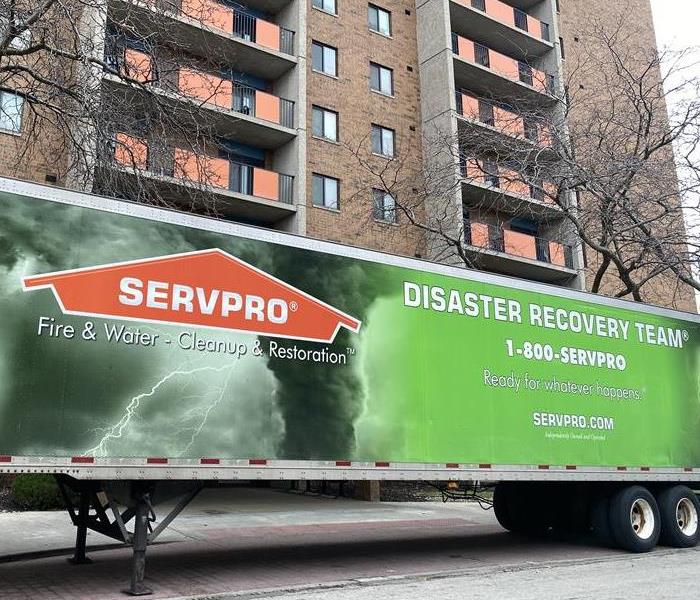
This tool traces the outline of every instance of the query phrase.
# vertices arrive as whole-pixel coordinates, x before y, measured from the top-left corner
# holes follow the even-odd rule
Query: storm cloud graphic
[[[358,370],[359,361],[349,360],[346,366],[294,362],[281,359],[182,350],[175,344],[148,347],[110,343],[102,333],[95,342],[82,340],[79,334],[87,320],[92,320],[101,334],[105,323],[119,324],[174,340],[183,327],[150,325],[62,315],[51,290],[21,291],[22,276],[218,247],[296,287],[365,322],[373,302],[387,292],[381,268],[330,255],[319,255],[311,262],[306,251],[174,225],[68,205],[0,195],[0,201],[0,452],[17,455],[44,456],[90,455],[132,457],[137,456],[311,458],[352,457],[356,445],[355,425],[367,395]],[[37,335],[39,316],[53,317],[56,323],[75,326],[75,339]],[[252,335],[199,329],[205,338],[251,345],[257,339]],[[332,347],[340,352],[357,344],[356,336],[342,328]],[[324,344],[279,340],[283,344],[319,348]]]

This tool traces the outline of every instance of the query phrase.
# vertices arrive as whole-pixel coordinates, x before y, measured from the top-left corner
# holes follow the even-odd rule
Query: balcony
[[[513,137],[543,147],[551,147],[553,143],[552,135],[545,125],[531,118],[525,118],[491,101],[476,97],[464,91],[456,91],[456,109],[459,116],[466,120],[489,128],[495,132]]]
[[[455,83],[460,88],[465,88],[484,96],[488,95],[506,99],[511,98],[519,102],[526,100],[536,102],[544,100],[553,100],[556,89],[554,77],[529,65],[523,61],[506,56],[468,38],[452,33],[452,49],[454,56]]]
[[[462,171],[465,178],[463,182],[463,194],[465,201],[473,201],[501,211],[510,212],[521,212],[526,208],[521,200],[527,200],[530,205],[527,210],[536,214],[552,216],[562,211],[554,200],[557,190],[554,184],[528,177],[493,161],[468,158],[462,166]]]
[[[555,282],[570,279],[576,275],[573,264],[573,247],[565,243],[512,230],[497,224],[481,222],[465,218],[464,229],[466,242],[473,250],[481,264],[489,270],[538,280]]]
[[[112,153],[112,165],[125,175],[144,177],[155,182],[167,196],[182,196],[183,187],[195,191],[206,191],[219,200],[220,211],[227,216],[254,222],[275,222],[295,211],[294,202],[294,180],[292,176],[218,157],[196,153],[188,149],[154,144],[143,138],[120,132],[115,135]]]
[[[499,0],[450,0],[451,21],[453,30],[467,38],[478,39],[493,49],[523,57],[540,57],[553,49],[550,27],[522,10]]]
[[[212,128],[222,137],[241,140],[264,149],[276,149],[297,136],[294,128],[295,108],[294,102],[222,77],[187,67],[171,66],[169,70],[156,65],[148,54],[125,46],[106,58],[107,62],[123,75],[150,86],[150,92],[157,94],[175,108],[180,101],[192,101],[198,109],[182,114],[197,122]],[[120,87],[120,93],[128,93],[135,108],[146,110],[145,97],[149,92],[139,87],[128,86],[120,77],[105,75],[106,84]]]
[[[111,0],[110,17],[112,21],[136,32],[145,39],[164,42],[174,45],[188,53],[233,66],[238,70],[256,76],[274,80],[295,66],[295,32],[271,22],[234,9],[215,0]],[[164,17],[170,21],[167,31],[163,26]],[[160,34],[164,39],[156,40]]]

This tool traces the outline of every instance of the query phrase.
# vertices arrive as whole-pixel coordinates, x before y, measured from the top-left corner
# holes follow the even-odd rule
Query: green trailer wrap
[[[700,398],[698,394],[700,323],[696,316],[409,259],[43,187],[42,197],[5,181],[0,202],[0,454],[6,458],[127,460],[144,458],[297,461],[373,462],[377,464],[540,465],[689,469],[700,465]]]

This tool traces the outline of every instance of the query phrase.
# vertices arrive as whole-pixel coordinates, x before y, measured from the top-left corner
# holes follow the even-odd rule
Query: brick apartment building
[[[419,171],[425,165],[462,171],[471,167],[431,151],[424,141],[432,134],[460,137],[479,127],[535,145],[548,143],[546,131],[506,109],[514,96],[544,110],[559,111],[567,70],[565,52],[578,44],[577,30],[592,11],[604,16],[611,3],[598,0],[332,0],[247,0],[243,3],[219,0],[108,0],[108,10],[98,29],[98,48],[108,62],[137,82],[148,83],[172,115],[189,103],[198,105],[192,118],[213,141],[197,147],[175,134],[164,143],[162,134],[144,133],[142,115],[127,124],[122,116],[109,133],[114,143],[95,160],[87,190],[130,197],[128,182],[137,177],[176,208],[200,210],[190,191],[206,188],[222,218],[399,254],[439,258],[422,232],[403,220],[392,195],[372,177],[399,156],[402,171]],[[494,163],[490,170],[475,174],[450,191],[454,232],[466,236],[471,253],[483,269],[529,279],[575,287],[586,287],[586,260],[580,246],[567,230],[555,206],[543,199],[541,182],[505,184],[509,167]],[[68,157],[34,150],[48,144],[27,127],[34,117],[23,99],[8,89],[0,91],[0,175],[75,186]],[[98,76],[101,93],[118,97],[145,113],[145,91],[107,73]],[[634,26],[650,48],[655,44],[649,0],[633,0]],[[695,310],[690,290],[674,300],[679,309]],[[422,211],[444,210],[427,201]],[[500,121],[508,124],[505,131],[492,127]],[[490,210],[484,210],[484,199],[493,199]],[[185,53],[187,64],[175,60]]]

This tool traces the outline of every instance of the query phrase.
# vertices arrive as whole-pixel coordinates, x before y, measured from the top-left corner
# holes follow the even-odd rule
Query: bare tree
[[[505,100],[457,91],[458,126],[455,131],[424,130],[424,168],[407,173],[405,156],[400,155],[380,165],[366,158],[366,144],[356,143],[348,148],[361,166],[359,179],[365,178],[394,196],[398,216],[424,232],[433,246],[432,255],[439,260],[456,261],[470,268],[483,268],[483,249],[503,250],[503,224],[520,218],[534,221],[539,227],[535,242],[538,259],[572,267],[576,244],[582,247],[589,290],[615,296],[666,304],[679,294],[689,305],[693,298],[689,288],[700,290],[697,219],[699,206],[700,174],[697,151],[700,139],[700,80],[692,73],[698,59],[693,49],[680,53],[657,49],[630,27],[628,17],[620,13],[618,21],[599,22],[593,16],[585,31],[577,32],[577,45],[569,50],[560,98],[552,94],[548,101],[532,103],[531,94]],[[669,96],[681,95],[685,100],[669,107]]]
[[[39,164],[59,182],[75,188],[163,205],[214,213],[219,211],[215,189],[229,189],[232,182],[246,192],[246,167],[226,160],[230,149],[225,135],[236,128],[229,112],[248,114],[254,107],[255,91],[235,81],[236,62],[208,32],[246,33],[233,30],[233,10],[206,0],[119,0],[0,0],[0,90],[6,91],[0,117],[10,124],[24,115],[23,135],[17,137],[14,173],[29,177],[27,165]],[[238,29],[255,26],[244,22]]]

